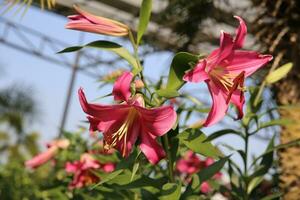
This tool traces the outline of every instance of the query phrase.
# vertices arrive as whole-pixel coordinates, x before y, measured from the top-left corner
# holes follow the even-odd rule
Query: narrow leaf
[[[292,68],[293,67],[293,63],[289,62],[291,63],[287,63],[278,68],[267,76],[266,78],[266,82],[267,84],[271,84],[276,82],[280,80],[286,76]]]
[[[275,193],[267,196],[261,199],[262,200],[271,200],[276,199],[282,196],[284,194],[280,192],[277,193]]]
[[[138,45],[143,35],[147,28],[147,26],[149,22],[151,14],[152,6],[152,0],[143,0],[142,3],[140,11],[139,22],[137,34],[137,43]]]
[[[201,170],[198,174],[200,182],[200,184],[214,176],[216,173],[220,171],[228,160],[229,158],[229,156],[222,158],[211,165]]]
[[[116,171],[115,171],[111,173],[107,174],[107,176],[104,176],[104,174],[101,178],[101,181],[92,187],[92,189],[93,189],[104,183],[109,181],[113,179],[123,172],[123,170],[118,170]]]
[[[279,126],[291,124],[293,122],[289,119],[274,119],[276,120],[271,120],[271,121],[260,124],[260,125],[259,129],[266,128],[272,126],[274,126],[279,125]]]
[[[139,162],[136,162],[133,167],[132,173],[130,181],[132,181],[133,180],[135,175],[136,175],[136,173],[139,167]]]
[[[135,59],[130,53],[127,49],[124,48],[120,45],[116,43],[108,41],[100,40],[99,41],[95,41],[82,46],[77,46],[69,47],[57,53],[68,53],[72,52],[77,51],[85,47],[97,48],[113,52],[119,56],[124,59],[133,67],[134,71],[135,74],[139,72],[142,69],[139,69],[139,67]]]
[[[231,129],[225,129],[223,130],[217,131],[209,135],[205,141],[211,141],[217,138],[225,135],[232,134],[236,135],[241,136],[241,133],[235,130]]]
[[[262,176],[258,176],[260,177],[255,177],[255,178],[251,180],[248,186],[247,191],[248,195],[249,193],[250,195],[253,190],[254,189],[264,180],[264,177]]]

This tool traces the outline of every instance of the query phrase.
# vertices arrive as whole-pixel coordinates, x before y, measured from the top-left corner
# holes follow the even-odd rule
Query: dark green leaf
[[[97,48],[110,51],[115,53],[119,56],[124,59],[133,67],[134,71],[135,74],[139,72],[141,70],[138,65],[135,58],[131,55],[129,51],[118,44],[113,42],[101,40],[97,41],[95,41],[82,46],[75,46],[67,48],[57,53],[67,53],[77,51],[85,47]]]
[[[199,172],[197,173],[199,177],[200,183],[200,184],[214,176],[216,173],[220,171],[228,160],[229,158],[229,156],[222,158],[211,165],[203,169]]]
[[[172,61],[169,73],[167,85],[166,89],[177,90],[184,84],[184,81],[182,79],[186,71],[192,68],[198,60],[198,57],[192,54],[184,52],[178,52],[174,57]]]
[[[140,11],[139,22],[137,34],[137,43],[138,45],[143,35],[147,28],[148,23],[150,19],[152,7],[152,0],[143,0],[142,3]]]
[[[205,142],[205,141],[207,138],[204,133],[199,130],[195,129],[188,129],[184,131],[177,136],[181,143],[183,144],[193,151],[202,155],[209,157],[215,158],[222,157],[223,155],[218,148],[213,145],[213,144],[209,142]]]
[[[130,189],[137,188],[148,187],[150,186],[158,189],[162,188],[160,187],[167,182],[167,178],[153,179],[147,176],[143,176],[127,184],[123,185],[118,185],[117,187],[121,189]],[[116,183],[117,183],[117,181],[115,181]]]
[[[275,135],[270,141],[265,152],[259,167],[250,177],[250,180],[258,176],[262,176],[267,173],[271,166],[272,166],[273,162],[273,157],[274,151],[269,151],[274,148],[274,145]]]
[[[217,138],[225,135],[232,134],[241,136],[241,133],[235,130],[231,129],[226,129],[218,131],[217,131],[209,135],[205,141],[211,141]]]

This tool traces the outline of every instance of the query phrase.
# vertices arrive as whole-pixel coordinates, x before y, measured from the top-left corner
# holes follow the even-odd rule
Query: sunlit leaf
[[[137,43],[138,45],[143,35],[147,28],[148,23],[150,19],[152,7],[152,0],[143,0],[142,3],[140,11],[139,22],[137,34]]]
[[[157,90],[156,92],[159,96],[167,98],[172,98],[176,97],[180,95],[178,92],[179,91],[166,89],[160,89],[162,90]]]
[[[192,68],[198,60],[198,57],[195,55],[189,53],[183,52],[178,52],[174,57],[171,64],[169,73],[168,78],[167,86],[166,89],[178,90],[184,83],[184,82],[182,79],[186,71]]]
[[[172,183],[165,183],[167,184],[163,185],[162,190],[162,195],[158,198],[161,200],[170,200],[170,199],[174,200],[178,200],[180,198],[181,190],[181,186],[180,184]]]
[[[209,157],[215,158],[222,157],[223,155],[218,148],[214,146],[211,142],[207,141],[206,142],[207,138],[204,133],[199,130],[195,129],[187,129],[178,135],[179,141],[193,151],[202,155]]]
[[[290,62],[290,63],[285,64],[278,68],[267,76],[266,78],[266,82],[267,84],[271,84],[276,82],[280,80],[286,76],[292,68],[293,67],[293,63]]]
[[[254,189],[264,180],[264,177],[262,176],[258,176],[260,177],[254,177],[256,178],[252,179],[248,185],[247,191],[248,195],[249,193],[250,195],[253,190]]]
[[[101,178],[101,181],[92,187],[92,189],[99,186],[100,185],[113,179],[123,172],[123,170],[117,170],[115,171],[110,173],[106,175],[103,174]]]

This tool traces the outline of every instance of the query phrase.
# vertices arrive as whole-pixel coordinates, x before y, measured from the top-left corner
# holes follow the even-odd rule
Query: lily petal
[[[218,122],[224,117],[226,113],[228,108],[228,104],[226,102],[226,94],[220,89],[211,81],[207,81],[207,83],[210,93],[212,97],[212,107],[204,124],[205,127],[210,126],[217,123]]]
[[[94,15],[82,9],[75,5],[74,4],[74,9],[81,15],[91,22],[97,24],[103,24],[108,26],[117,27],[121,27],[125,29],[126,29],[129,27],[117,21],[113,20],[103,17]]]
[[[172,106],[164,106],[156,108],[148,109],[141,107],[136,106],[136,109],[139,111],[140,115],[143,132],[150,133],[154,135],[155,136],[161,136],[165,134],[166,132],[170,130],[176,121],[176,113],[173,108]]]
[[[247,34],[247,27],[244,21],[241,17],[237,16],[234,16],[235,18],[239,20],[239,25],[237,29],[236,30],[236,36],[234,40],[234,48],[238,49],[243,47],[244,41]]]
[[[243,71],[245,71],[245,77],[247,77],[254,73],[257,70],[262,67],[274,58],[270,55],[263,55],[258,53],[254,51],[235,51],[233,55],[231,57],[229,63],[227,63],[223,65],[230,73],[239,74]]]
[[[78,91],[79,98],[81,106],[84,112],[91,116],[92,116],[103,122],[107,121],[111,121],[116,119],[116,116],[125,115],[123,114],[129,111],[130,106],[126,104],[110,105],[104,105],[98,104],[88,103],[83,90],[81,87]]]
[[[31,159],[25,162],[26,167],[32,168],[36,168],[52,159],[55,155],[56,151],[57,151],[58,147],[54,146],[52,147],[51,147],[44,152],[37,155]]]
[[[129,157],[127,156],[131,153],[133,146],[134,146],[139,135],[141,131],[140,124],[142,122],[137,121],[138,119],[129,127],[126,137],[124,137],[119,141],[117,143],[116,147],[120,153],[121,153],[123,157]],[[116,127],[114,123],[111,128]],[[107,132],[106,134],[108,134]],[[110,134],[112,134],[111,132]]]
[[[149,134],[142,132],[141,135],[141,141],[140,146],[139,144],[141,150],[150,162],[150,163],[154,164],[158,163],[161,159],[165,157],[165,153],[163,149],[157,142],[155,139],[155,137]]]
[[[183,76],[183,80],[190,82],[197,83],[209,79],[209,77],[206,71],[205,72],[206,64],[206,59],[199,61],[195,68],[189,71]]]
[[[133,74],[130,72],[126,72],[128,71],[124,72],[123,73],[116,81],[114,85],[112,95],[113,93],[114,99],[115,100],[117,100],[128,101],[128,100],[130,97],[131,96],[130,85],[133,78]]]
[[[65,28],[77,30],[101,34],[115,36],[123,36],[128,35],[129,31],[129,27],[119,22],[106,18],[94,15],[83,10],[76,6],[74,6],[75,10],[80,14],[76,15],[69,16],[67,17],[71,20],[66,24]]]
[[[243,92],[244,91],[237,90],[235,91],[234,91],[231,97],[230,102],[234,104],[236,106],[238,113],[238,115],[237,120],[243,118],[243,106],[245,102],[245,98]]]

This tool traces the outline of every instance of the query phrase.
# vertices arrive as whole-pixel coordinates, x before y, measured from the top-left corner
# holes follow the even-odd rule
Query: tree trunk
[[[298,46],[300,41],[299,36],[300,32],[297,34],[292,35],[290,39],[291,49],[289,56],[290,56],[290,61],[293,61],[294,66],[292,71],[286,79],[276,85],[277,97],[277,102],[281,105],[292,105],[292,108],[284,109],[280,110],[281,118],[287,119],[292,122],[282,127],[280,138],[281,145],[300,138],[300,87],[300,75],[299,64],[300,64],[299,47]],[[283,200],[300,200],[300,145],[292,146],[293,147],[286,148],[278,152],[279,158],[279,164],[281,173],[280,176],[280,187],[283,193]]]

